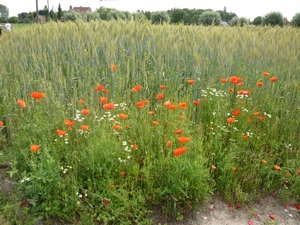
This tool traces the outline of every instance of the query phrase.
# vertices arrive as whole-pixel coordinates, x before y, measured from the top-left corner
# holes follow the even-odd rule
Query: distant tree
[[[149,11],[145,11],[144,14],[148,20],[151,20],[151,14],[153,14]]]
[[[282,27],[284,26],[284,20],[283,15],[279,12],[271,12],[269,13],[263,17],[263,25],[269,25],[274,26],[278,25]]]
[[[74,21],[78,20],[87,21],[87,17],[86,14],[76,12],[75,10],[71,10],[68,12],[64,13],[64,21]]]
[[[49,13],[49,15],[52,20],[56,20],[57,19],[57,15],[52,9]]]
[[[19,20],[24,20],[26,17],[28,13],[24,12],[19,14],[18,15]]]
[[[252,24],[257,26],[262,24],[262,17],[260,16],[256,17],[252,22]]]
[[[135,21],[143,21],[147,20],[147,18],[144,13],[140,12],[136,12],[132,14],[134,22]]]
[[[86,15],[87,19],[87,22],[89,22],[93,20],[95,21],[100,19],[100,16],[98,12],[96,12],[88,11]]]
[[[174,8],[176,9],[171,9],[170,13],[169,11],[170,19],[171,19],[170,22],[173,23],[177,23],[184,22],[185,17],[186,19],[187,13],[185,10],[181,9],[178,9]]]
[[[232,18],[230,22],[230,26],[234,27],[232,26],[238,26],[239,20],[240,19],[236,16]]]
[[[113,9],[109,11],[107,15],[107,20],[125,20],[126,18],[126,16],[124,12],[117,10]]]
[[[235,16],[237,16],[236,14],[231,12],[229,13],[224,11],[218,10],[219,11],[215,11],[218,12],[220,14],[222,22],[223,21],[224,21],[228,22],[232,20]]]
[[[125,14],[126,20],[130,21],[131,19],[132,21],[132,14],[128,11],[124,11],[126,12],[122,12]]]
[[[57,15],[57,20],[59,20],[60,21],[64,15],[64,14],[61,8],[61,6],[59,3]]]
[[[238,26],[242,27],[249,24],[249,20],[248,19],[244,17],[240,17],[240,18],[236,16],[237,17],[232,18],[231,23],[230,21],[230,26]]]
[[[18,23],[19,21],[18,17],[9,17],[8,20],[9,23]]]
[[[296,27],[300,27],[300,13],[296,13],[293,17],[291,21],[292,25],[292,26]]]
[[[168,23],[170,20],[170,18],[167,12],[165,11],[156,11],[157,12],[153,12],[151,15],[151,20],[152,24],[157,24]]]
[[[200,24],[202,24],[206,26],[215,25],[220,25],[221,21],[221,17],[219,13],[212,10],[208,10],[210,11],[206,11],[201,14],[198,22]]]
[[[102,20],[107,20],[107,16],[110,11],[114,9],[110,8],[100,7],[101,8],[97,9],[98,14],[99,13],[101,21]]]
[[[0,21],[2,21],[6,20],[9,16],[9,9],[4,5],[0,4]]]

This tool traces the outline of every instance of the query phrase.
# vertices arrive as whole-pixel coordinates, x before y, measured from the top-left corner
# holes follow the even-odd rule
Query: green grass
[[[109,22],[36,24],[27,29],[15,30],[0,40],[2,69],[0,96],[0,121],[4,121],[0,132],[0,141],[5,155],[12,163],[11,176],[18,176],[18,186],[30,207],[25,212],[28,222],[34,217],[49,220],[53,218],[69,221],[80,220],[82,224],[104,223],[109,224],[150,224],[149,214],[151,206],[161,206],[165,214],[181,219],[185,211],[195,208],[213,192],[220,192],[226,200],[243,204],[264,194],[274,191],[283,198],[293,197],[300,200],[299,122],[299,55],[298,30],[266,27],[233,28],[172,25],[153,25],[149,23],[117,22]],[[105,110],[99,97],[105,97],[116,107],[112,110]],[[229,81],[232,76],[241,76],[243,83],[234,84]],[[46,95],[38,100],[31,97],[31,92],[42,92]],[[174,150],[186,146],[185,154],[176,156]],[[61,137],[56,133],[57,129],[66,131],[67,135]],[[71,120],[76,123],[71,127],[65,125],[64,120]],[[26,102],[26,107],[22,108],[17,102],[18,98]],[[36,153],[31,151],[31,145],[41,146]],[[136,93],[131,89],[140,84],[143,88]],[[168,101],[177,108],[172,110],[164,104]],[[102,84],[109,93],[94,88]],[[120,119],[119,114],[128,114],[128,119]],[[89,109],[91,114],[82,114],[82,109]],[[177,137],[185,137],[186,142],[180,143]],[[182,134],[175,134],[176,129],[184,130]],[[136,102],[143,102],[143,107],[137,107]],[[235,123],[229,123],[228,118],[235,118]],[[278,81],[272,82],[270,77],[277,77]],[[259,81],[263,82],[261,88],[255,84]],[[188,84],[189,79],[195,80],[195,84]],[[158,99],[159,93],[163,93],[163,99]],[[268,72],[271,76],[264,76],[262,72]],[[227,79],[225,83],[220,82],[222,77]],[[84,131],[81,126],[89,126]],[[180,108],[185,101],[187,106]],[[113,71],[111,65],[117,65]],[[166,85],[162,90],[159,85]],[[197,106],[194,101],[201,102]]]

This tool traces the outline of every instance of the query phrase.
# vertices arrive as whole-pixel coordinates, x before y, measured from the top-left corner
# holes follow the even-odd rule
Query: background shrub
[[[292,26],[296,27],[300,27],[300,13],[298,13],[294,15],[291,22],[292,24]]]
[[[219,13],[214,11],[205,11],[204,13],[200,15],[199,22],[199,24],[202,24],[206,26],[215,25],[220,25],[221,21],[221,17]]]
[[[275,26],[277,25],[283,27],[284,25],[284,20],[283,15],[279,12],[272,12],[268,13],[268,14],[264,16],[263,20],[263,24],[264,26],[268,25]]]
[[[163,11],[156,11],[158,12],[154,12],[151,14],[151,18],[152,24],[157,24],[168,23],[170,20],[170,18],[167,12]]]

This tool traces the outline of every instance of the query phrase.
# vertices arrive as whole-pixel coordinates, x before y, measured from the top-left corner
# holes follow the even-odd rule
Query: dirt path
[[[156,218],[155,224],[163,224],[167,223],[169,225],[300,225],[300,210],[297,210],[293,204],[290,204],[284,207],[283,205],[279,203],[279,200],[269,196],[260,201],[260,202],[249,204],[243,207],[237,209],[235,206],[231,206],[227,204],[219,197],[212,197],[211,202],[207,202],[202,206],[201,210],[197,211],[193,219],[191,215],[182,221],[178,222],[172,221],[164,221],[160,219]],[[272,219],[272,215],[274,218]]]

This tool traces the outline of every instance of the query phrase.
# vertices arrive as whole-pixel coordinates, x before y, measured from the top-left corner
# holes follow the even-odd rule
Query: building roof
[[[88,11],[92,11],[90,7],[83,7],[79,6],[81,7],[75,7],[71,8],[70,6],[71,9],[79,13],[87,13]]]
[[[46,22],[46,16],[42,15],[39,15],[38,20],[38,22]],[[34,19],[35,22],[37,22],[37,15]]]

